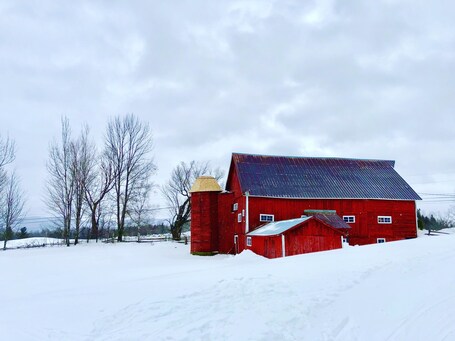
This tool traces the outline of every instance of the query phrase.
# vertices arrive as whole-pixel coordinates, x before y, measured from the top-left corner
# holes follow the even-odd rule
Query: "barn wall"
[[[232,241],[230,249],[234,250],[228,253],[236,253],[233,241],[234,235],[238,235],[238,253],[244,250],[246,246],[245,228],[246,224],[246,198],[242,194],[239,181],[238,176],[234,163],[231,163],[231,168],[229,172],[229,176],[227,182],[227,189],[232,195],[232,201],[229,209],[225,208],[220,208],[220,217],[221,215],[220,224],[222,224],[221,220],[226,219],[226,217],[230,216],[233,218],[229,220],[233,230]],[[232,211],[232,206],[234,203],[238,203],[238,211]],[[241,214],[240,223],[238,220],[238,215]],[[230,244],[227,241],[226,245]],[[221,225],[220,228],[224,228]]]
[[[218,230],[218,249],[219,253],[234,253],[234,238],[235,228],[237,224],[237,212],[233,211],[232,208],[234,201],[234,193],[220,193],[218,199],[218,220],[217,224]]]
[[[246,246],[246,249],[248,249],[259,255],[263,256],[267,258],[277,258],[282,257],[282,246],[281,235],[276,236],[251,236],[252,239],[252,243],[251,247]]]
[[[239,180],[237,171],[235,167],[234,163],[231,163],[230,170],[228,175],[226,191],[233,192],[235,196],[240,196],[243,194],[242,193]]]
[[[300,217],[306,209],[335,210],[339,216],[348,215],[353,215],[357,218],[355,223],[350,224],[349,239],[351,245],[375,243],[377,238],[386,238],[387,241],[398,240],[416,237],[416,226],[415,205],[415,201],[381,200],[339,199],[284,199],[249,197],[249,205],[250,231],[265,223],[259,221],[259,214],[273,214],[276,221],[290,219]],[[392,224],[378,224],[377,219],[379,215],[392,217]]]
[[[289,230],[290,231],[285,232],[286,256],[289,256],[307,253],[337,249],[342,247],[342,243],[341,239],[342,233],[328,227],[315,219],[311,219],[302,226],[302,227]]]

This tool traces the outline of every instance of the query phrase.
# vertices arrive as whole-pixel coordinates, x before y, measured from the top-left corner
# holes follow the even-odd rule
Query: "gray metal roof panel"
[[[320,198],[335,199],[339,198],[360,199],[384,199],[407,200],[422,200],[417,194],[394,169],[394,161],[386,160],[373,160],[330,158],[317,158],[270,156],[243,154],[233,154],[233,158],[238,174],[241,187],[243,192],[248,191],[253,196],[284,198]]]

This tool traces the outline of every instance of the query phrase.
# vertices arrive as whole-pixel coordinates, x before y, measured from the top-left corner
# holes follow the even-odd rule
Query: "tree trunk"
[[[67,217],[65,223],[64,233],[65,237],[65,242],[67,247],[71,246],[70,245],[70,231],[71,221],[71,217]]]
[[[91,212],[91,237],[96,239],[96,242],[98,242],[98,232],[99,234],[98,227],[98,221],[96,216],[97,212],[97,206],[96,203],[93,207],[93,209]]]
[[[181,239],[182,224],[178,222],[176,222],[172,228],[171,226],[171,230],[172,238],[173,240],[180,241]]]
[[[79,241],[80,224],[81,222],[80,223],[80,218],[78,215],[76,218],[75,236],[74,246],[75,245],[77,245]]]

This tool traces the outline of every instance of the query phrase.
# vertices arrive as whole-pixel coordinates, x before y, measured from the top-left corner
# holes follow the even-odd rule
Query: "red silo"
[[[218,200],[219,194],[222,190],[215,178],[207,176],[201,176],[196,180],[191,189],[191,253],[197,255],[212,255],[218,253]]]

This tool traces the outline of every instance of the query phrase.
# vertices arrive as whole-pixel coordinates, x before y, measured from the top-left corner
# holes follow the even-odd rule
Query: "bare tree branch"
[[[15,173],[12,173],[6,180],[7,185],[4,191],[3,190],[2,200],[0,203],[0,221],[5,228],[3,249],[6,250],[7,241],[12,238],[13,234],[13,230],[20,222],[23,216],[24,206],[25,205],[23,192],[20,189],[20,185],[19,180]]]
[[[180,240],[183,227],[189,223],[191,210],[190,194],[189,192],[193,183],[199,176],[206,175],[214,176],[218,181],[222,179],[224,175],[220,168],[212,169],[208,162],[201,162],[191,161],[189,164],[182,162],[172,171],[170,180],[162,187],[161,191],[169,207],[171,207],[169,211],[170,215],[169,222],[173,239]]]
[[[148,124],[140,122],[136,116],[130,114],[123,117],[117,117],[111,120],[108,125],[105,142],[106,154],[115,176],[114,185],[116,212],[117,227],[118,231],[118,241],[122,241],[124,230],[126,217],[130,201],[135,192],[141,189],[142,184],[148,180],[151,175],[155,172],[156,167],[150,155],[153,147],[153,141],[150,129]]]
[[[113,188],[114,184],[115,175],[113,171],[113,166],[107,158],[106,151],[101,154],[97,154],[95,147],[92,144],[91,150],[92,150],[87,179],[85,186],[85,198],[90,212],[91,230],[91,237],[96,239],[98,241],[101,222],[103,215],[102,204],[107,198],[107,196]]]
[[[7,175],[5,170],[4,167],[14,161],[15,157],[15,145],[14,141],[7,137],[3,140],[0,136],[0,191],[1,191],[7,180]]]
[[[70,168],[73,185],[73,199],[72,201],[73,205],[72,212],[75,224],[75,239],[74,244],[76,245],[79,240],[79,234],[86,207],[85,194],[86,185],[93,169],[94,156],[94,146],[89,143],[88,134],[89,136],[89,130],[88,126],[85,126],[82,131],[78,139],[70,143],[71,149],[71,163]]]
[[[47,164],[47,168],[49,176],[46,187],[47,191],[46,204],[49,210],[56,216],[61,218],[63,223],[63,236],[68,247],[70,244],[70,234],[72,211],[74,188],[74,180],[72,172],[72,159],[71,132],[68,118],[62,118],[61,123],[61,142],[54,141],[49,148],[49,158]]]

